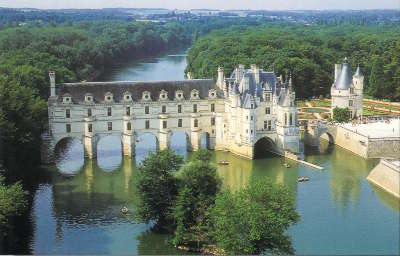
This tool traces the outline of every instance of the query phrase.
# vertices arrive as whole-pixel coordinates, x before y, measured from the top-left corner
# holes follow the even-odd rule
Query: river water
[[[24,234],[4,252],[9,251],[12,246],[13,252],[42,254],[179,254],[169,243],[170,235],[153,233],[150,224],[138,223],[131,214],[124,215],[120,214],[120,207],[126,206],[133,212],[135,205],[134,179],[137,172],[137,165],[155,145],[154,137],[139,138],[136,158],[122,157],[120,140],[111,136],[102,139],[98,144],[98,160],[84,160],[83,155],[83,145],[78,141],[66,141],[57,147],[57,158],[56,165],[44,168],[48,179],[35,185],[32,208],[26,223],[21,223],[19,232]],[[366,181],[366,177],[373,167],[377,164],[376,160],[366,160],[338,147],[322,143],[319,150],[305,149],[305,160],[324,167],[324,171],[317,171],[290,161],[291,168],[283,167],[284,159],[268,155],[263,159],[249,161],[224,152],[213,152],[213,161],[227,160],[231,163],[226,166],[218,166],[218,173],[223,179],[225,189],[237,190],[244,186],[252,177],[267,177],[279,184],[283,184],[295,195],[297,208],[302,219],[288,231],[298,254],[311,254],[315,255],[332,254],[399,254],[399,201]],[[109,71],[102,79],[107,80],[174,80],[183,79],[183,72],[186,65],[186,57],[180,53],[128,63]],[[173,140],[172,148],[187,159],[191,156],[185,150],[185,138],[183,134],[176,134]],[[298,176],[310,176],[310,182],[297,183]]]

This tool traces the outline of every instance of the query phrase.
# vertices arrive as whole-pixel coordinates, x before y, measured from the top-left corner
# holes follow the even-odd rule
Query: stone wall
[[[374,168],[368,176],[367,179],[374,184],[382,188],[391,194],[399,198],[400,198],[400,162],[391,161],[387,160],[381,160],[379,164]]]

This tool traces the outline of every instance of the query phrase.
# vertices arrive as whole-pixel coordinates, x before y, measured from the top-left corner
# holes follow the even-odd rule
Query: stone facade
[[[197,150],[200,146],[200,139],[203,133],[207,136],[207,148],[228,151],[247,158],[254,158],[254,146],[261,138],[267,138],[272,142],[273,150],[280,152],[287,151],[298,153],[299,139],[297,121],[297,112],[291,79],[285,83],[272,72],[267,72],[253,65],[247,70],[240,64],[229,78],[225,78],[223,68],[218,68],[218,80],[200,79],[177,81],[134,82],[90,82],[55,84],[55,73],[50,71],[51,95],[49,99],[49,125],[53,148],[62,138],[71,137],[82,140],[86,156],[90,158],[96,157],[97,142],[100,137],[115,134],[120,135],[124,155],[134,155],[136,138],[144,133],[151,133],[156,137],[158,149],[169,147],[171,135],[175,132],[185,132],[187,139],[188,150]]]
[[[360,67],[358,67],[351,80],[350,75],[350,69],[349,64],[346,57],[343,64],[335,64],[335,69],[334,82],[331,88],[331,110],[332,114],[335,107],[342,108],[349,108],[351,118],[357,118],[362,115],[363,103],[362,105],[363,97],[363,92],[364,76],[362,75]]]

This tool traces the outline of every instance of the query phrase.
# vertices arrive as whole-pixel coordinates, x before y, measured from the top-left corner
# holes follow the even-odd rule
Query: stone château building
[[[363,93],[364,77],[359,66],[354,74],[351,79],[349,63],[346,57],[343,64],[335,64],[335,68],[334,81],[331,88],[331,113],[335,107],[342,108],[349,108],[351,118],[357,118],[361,116],[363,107],[362,100],[363,102]]]
[[[49,125],[53,148],[62,138],[71,137],[82,140],[87,158],[96,157],[97,142],[101,137],[116,134],[121,137],[124,155],[134,155],[136,139],[142,134],[150,133],[155,136],[158,148],[163,149],[170,145],[171,134],[182,131],[186,134],[188,150],[197,150],[200,146],[201,137],[205,135],[207,148],[225,150],[250,159],[255,157],[255,149],[256,145],[268,146],[268,149],[280,153],[287,151],[297,153],[299,148],[299,130],[297,124],[297,110],[291,77],[286,83],[272,72],[267,72],[254,65],[249,69],[245,69],[243,65],[239,65],[229,78],[225,78],[223,69],[219,67],[217,81],[210,79],[192,79],[179,81],[125,82],[95,82],[63,83],[56,86],[54,72],[50,72],[51,94],[49,98]]]

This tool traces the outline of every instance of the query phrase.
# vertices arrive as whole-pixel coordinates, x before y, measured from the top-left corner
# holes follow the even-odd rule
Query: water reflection
[[[136,60],[131,62],[125,63],[121,66],[117,66],[110,70],[106,75],[99,78],[99,81],[143,81],[166,80],[180,80],[184,79],[184,71],[186,67],[186,54],[171,54],[171,55],[164,56],[156,58],[148,58],[144,60]],[[187,52],[186,50],[182,52],[183,53]]]

